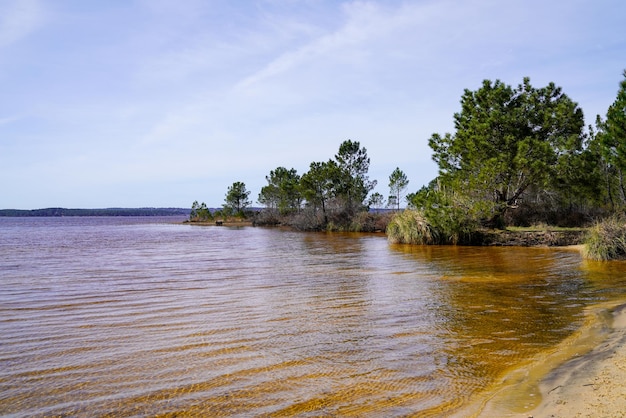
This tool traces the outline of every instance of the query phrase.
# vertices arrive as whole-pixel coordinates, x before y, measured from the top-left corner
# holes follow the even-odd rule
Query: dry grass
[[[418,244],[436,244],[440,242],[440,237],[438,231],[430,225],[419,211],[410,210],[406,210],[398,213],[392,218],[387,227],[388,240],[393,243]]]
[[[597,223],[589,230],[589,234],[585,242],[583,254],[587,259],[603,261],[626,258],[626,219],[622,216],[613,216]]]

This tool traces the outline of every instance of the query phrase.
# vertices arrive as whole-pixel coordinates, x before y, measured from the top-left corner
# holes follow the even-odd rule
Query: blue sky
[[[190,207],[194,200],[221,207],[228,185],[243,180],[255,201],[268,173],[280,165],[305,173],[311,162],[331,159],[345,139],[361,142],[371,159],[369,178],[378,180],[376,191],[388,196],[388,176],[399,166],[410,178],[409,191],[415,191],[438,174],[427,143],[432,133],[451,132],[464,88],[477,89],[485,78],[516,85],[527,75],[536,88],[552,81],[582,107],[588,125],[614,101],[626,62],[626,3],[622,0],[489,0],[341,1],[319,0],[106,0],[0,0],[0,208],[32,209],[57,206],[79,208],[163,206]]]

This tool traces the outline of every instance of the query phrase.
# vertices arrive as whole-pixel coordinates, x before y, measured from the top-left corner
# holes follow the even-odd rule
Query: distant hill
[[[176,208],[115,208],[93,209],[78,209],[56,208],[47,208],[43,209],[26,210],[8,209],[0,210],[0,217],[50,217],[73,216],[188,216],[190,213],[190,209]]]

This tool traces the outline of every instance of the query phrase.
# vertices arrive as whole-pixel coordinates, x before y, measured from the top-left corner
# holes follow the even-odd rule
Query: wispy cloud
[[[19,117],[15,116],[11,116],[7,117],[0,117],[0,126],[6,125],[11,123],[19,119]]]
[[[5,1],[0,4],[0,47],[6,46],[16,42],[25,37],[35,30],[43,23],[44,18],[43,8],[38,0],[16,0],[12,1]]]
[[[359,57],[358,51],[362,50],[372,61],[366,63],[357,62],[368,66],[379,66],[384,64],[375,58],[370,56],[367,52],[389,54],[394,50],[414,60],[448,46],[453,42],[460,44],[467,44],[479,37],[491,37],[486,28],[477,27],[472,24],[472,20],[489,9],[488,3],[469,2],[461,5],[451,1],[408,3],[391,7],[383,3],[356,1],[343,4],[337,12],[343,16],[339,27],[327,28],[316,37],[309,39],[297,46],[290,49],[281,51],[262,67],[240,81],[236,86],[236,90],[243,90],[311,64],[327,61],[345,60],[352,56]],[[452,26],[455,30],[453,36],[450,30]]]
[[[237,84],[236,89],[243,89],[288,71],[329,54],[335,51],[361,43],[371,38],[380,28],[381,12],[379,6],[371,3],[353,3],[343,7],[346,18],[345,24],[336,30],[326,33],[299,47],[282,53],[258,71],[247,77]]]

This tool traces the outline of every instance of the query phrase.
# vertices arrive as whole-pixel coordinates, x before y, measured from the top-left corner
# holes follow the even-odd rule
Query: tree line
[[[423,211],[431,221],[437,224],[456,222],[455,229],[472,228],[478,225],[496,227],[544,222],[550,224],[577,225],[609,213],[624,211],[626,201],[623,174],[626,169],[626,79],[621,82],[616,101],[610,106],[605,119],[598,115],[595,126],[585,129],[582,109],[552,82],[541,88],[533,87],[527,77],[515,88],[500,81],[485,81],[477,91],[465,90],[461,100],[461,111],[454,115],[455,133],[433,134],[428,142],[434,154],[432,158],[439,166],[439,176],[410,197],[412,207]]]
[[[485,80],[476,91],[465,89],[460,101],[460,111],[454,114],[454,133],[432,134],[428,142],[438,167],[438,176],[427,185],[405,197],[409,208],[419,212],[430,225],[442,231],[440,235],[456,241],[466,233],[478,228],[541,223],[564,225],[580,225],[611,213],[623,213],[626,208],[626,185],[623,178],[626,168],[626,70],[615,100],[604,117],[598,116],[594,126],[585,127],[582,108],[553,83],[535,88],[526,77],[515,88],[500,81]],[[320,229],[337,226],[341,229],[360,229],[350,227],[372,208],[385,207],[384,196],[372,192],[377,182],[368,178],[370,159],[365,148],[357,141],[347,140],[341,144],[337,154],[327,161],[311,163],[307,172],[299,176],[294,168],[277,167],[266,176],[267,183],[258,195],[258,201],[266,208],[256,217],[262,223],[282,223],[285,219],[306,229]],[[224,210],[243,215],[252,202],[243,182],[235,182],[227,191]],[[398,167],[389,177],[389,194],[386,206],[399,210],[409,180]]]
[[[330,160],[310,163],[308,171],[300,176],[294,168],[288,169],[282,166],[270,171],[266,177],[267,185],[263,186],[258,196],[258,202],[265,207],[262,211],[254,214],[256,224],[287,224],[302,229],[316,229],[369,230],[378,228],[371,226],[355,225],[355,221],[359,216],[363,217],[372,207],[379,209],[384,205],[384,197],[379,193],[369,194],[377,184],[377,180],[370,180],[368,175],[370,160],[366,149],[357,141],[347,140],[340,144],[337,154]],[[250,194],[243,182],[235,182],[228,189],[223,207],[218,216],[246,216],[246,209],[251,205]],[[399,208],[402,194],[408,184],[408,179],[400,169],[396,168],[390,177],[390,196],[387,204]],[[192,206],[191,219],[205,220],[214,218],[204,203],[200,204],[196,201]]]

